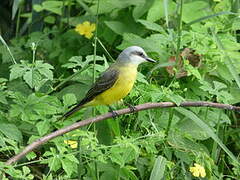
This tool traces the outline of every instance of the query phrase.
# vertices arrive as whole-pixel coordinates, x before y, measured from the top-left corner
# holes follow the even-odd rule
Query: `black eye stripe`
[[[138,55],[142,57],[146,57],[145,56],[143,52],[135,51],[131,54],[135,54]]]

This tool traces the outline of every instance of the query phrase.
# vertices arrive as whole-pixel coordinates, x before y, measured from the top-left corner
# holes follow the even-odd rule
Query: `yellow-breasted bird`
[[[120,100],[126,96],[131,90],[133,86],[136,79],[138,65],[144,62],[156,62],[156,61],[148,57],[145,52],[141,47],[135,46],[131,46],[122,51],[119,55],[115,63],[112,64],[96,81],[92,86],[83,99],[74,107],[71,110],[64,114],[62,118],[67,118],[75,112],[82,108],[90,106],[103,105],[110,105]]]

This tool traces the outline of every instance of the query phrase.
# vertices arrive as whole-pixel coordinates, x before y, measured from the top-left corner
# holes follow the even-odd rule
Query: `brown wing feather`
[[[63,119],[64,118],[70,117],[69,116],[83,107],[83,105],[92,100],[98,95],[102,93],[112,87],[118,78],[119,72],[117,69],[110,68],[102,74],[96,81],[92,86],[88,92],[87,93],[84,99],[83,99],[74,107],[69,111],[63,115]]]

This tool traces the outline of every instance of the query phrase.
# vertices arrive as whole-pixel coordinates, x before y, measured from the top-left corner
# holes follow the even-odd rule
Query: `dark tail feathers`
[[[61,118],[62,119],[66,119],[74,113],[79,110],[83,108],[85,106],[81,105],[77,105],[63,115]]]

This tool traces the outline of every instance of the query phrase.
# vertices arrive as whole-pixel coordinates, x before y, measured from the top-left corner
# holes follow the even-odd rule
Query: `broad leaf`
[[[15,140],[19,142],[22,142],[22,138],[23,139],[21,131],[19,131],[19,129],[13,124],[1,123],[0,126],[0,132],[4,134],[7,137],[11,139]]]

